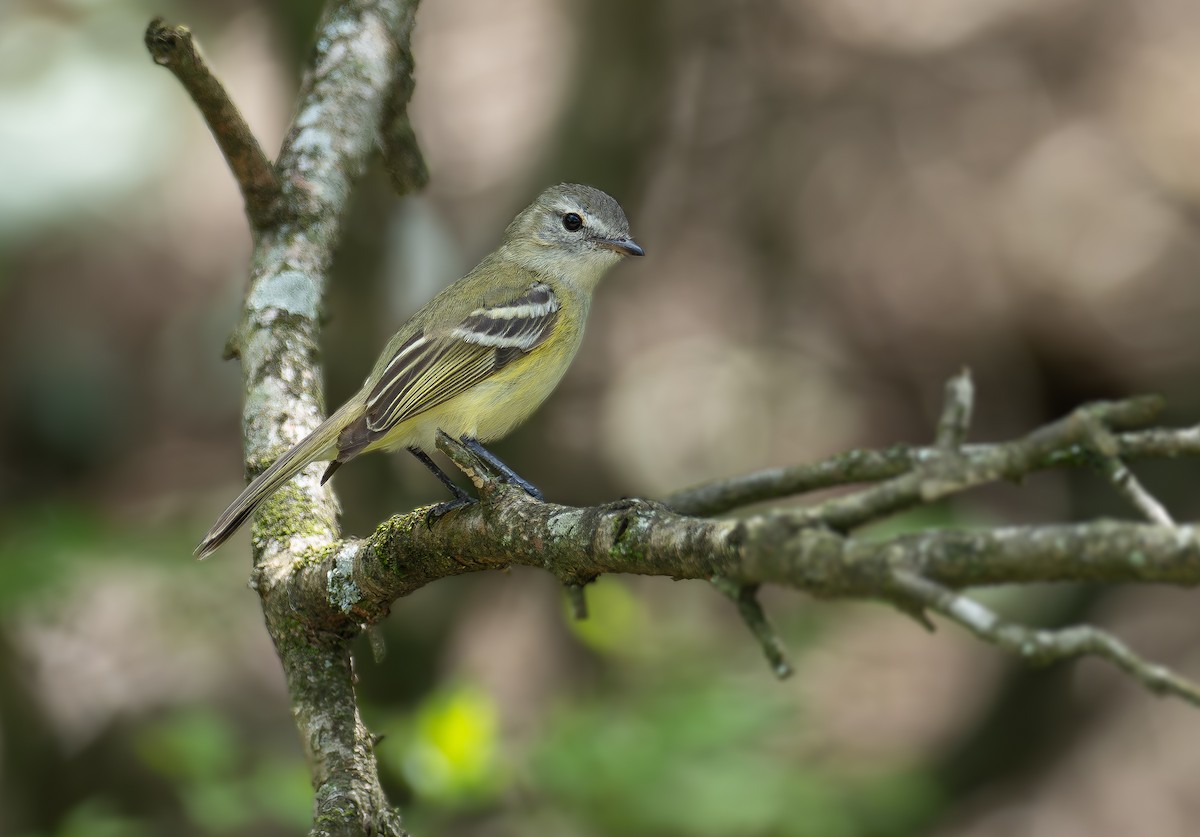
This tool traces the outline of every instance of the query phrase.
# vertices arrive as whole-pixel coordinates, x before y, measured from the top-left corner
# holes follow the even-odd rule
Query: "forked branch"
[[[1175,525],[1166,509],[1130,474],[1126,462],[1142,458],[1200,454],[1200,428],[1133,430],[1155,420],[1162,402],[1154,397],[1090,404],[1022,438],[991,444],[965,444],[974,399],[966,373],[951,379],[932,446],[853,451],[815,464],[767,471],[674,494],[663,503],[632,499],[586,509],[537,502],[501,481],[465,447],[443,438],[440,449],[471,477],[483,501],[427,524],[424,508],[389,519],[366,539],[338,539],[333,495],[319,484],[319,467],[302,474],[265,505],[254,527],[255,586],[286,675],[292,709],[310,758],[315,797],[313,834],[406,834],[380,788],[372,740],[358,713],[348,643],[363,627],[383,619],[397,599],[443,577],[518,564],[544,568],[566,585],[578,616],[586,615],[583,585],[604,573],[631,573],[710,581],[731,598],[779,675],[788,671],[782,648],[755,596],[760,585],[774,584],[817,596],[881,600],[926,622],[925,609],[962,624],[982,639],[1038,662],[1090,653],[1106,659],[1152,690],[1197,702],[1197,688],[1178,675],[1141,659],[1114,638],[1089,626],[1049,632],[1010,624],[961,591],[989,584],[1056,581],[1200,583],[1200,535],[1193,525]],[[314,428],[322,416],[321,375],[317,359],[318,307],[353,181],[381,144],[395,183],[403,192],[424,183],[424,168],[405,109],[412,90],[410,40],[416,0],[339,0],[328,5],[278,166],[271,165],[184,29],[154,21],[147,30],[147,47],[184,84],[208,122],[242,190],[256,238],[244,316],[233,341],[242,359],[246,400],[244,415],[246,459],[251,471],[262,466]],[[1151,524],[1110,521],[973,530],[922,530],[883,540],[855,535],[862,525],[990,483],[1053,467],[1095,465]],[[855,483],[874,483],[824,502],[728,520],[710,516],[757,502]]]

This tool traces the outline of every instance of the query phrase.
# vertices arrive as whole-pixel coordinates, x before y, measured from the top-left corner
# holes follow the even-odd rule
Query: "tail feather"
[[[312,462],[332,457],[343,421],[342,410],[327,419],[308,436],[282,455],[244,490],[218,518],[196,548],[194,554],[200,560],[207,558],[246,522],[262,502],[271,496],[289,480]]]

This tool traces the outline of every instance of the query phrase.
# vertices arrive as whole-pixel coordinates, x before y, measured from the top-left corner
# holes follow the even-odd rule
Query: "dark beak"
[[[623,255],[643,256],[645,253],[642,247],[629,237],[618,239],[603,239],[597,242],[601,246],[612,250]]]

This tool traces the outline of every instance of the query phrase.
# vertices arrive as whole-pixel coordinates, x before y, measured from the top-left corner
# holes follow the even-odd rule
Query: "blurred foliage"
[[[88,800],[75,807],[68,813],[60,827],[52,833],[53,837],[138,837],[152,833],[148,825],[130,816],[117,814],[109,810],[104,802],[97,800]],[[40,835],[30,835],[30,837],[40,837]]]
[[[381,740],[376,751],[382,768],[401,776],[415,792],[431,804],[452,807],[471,807],[495,798],[507,783],[500,765],[497,708],[487,694],[478,689],[459,686],[444,688],[426,698],[411,717],[393,716],[391,723],[380,728]]]
[[[642,603],[620,579],[611,577],[602,577],[584,588],[588,612],[587,619],[575,619],[568,602],[564,600],[564,615],[573,634],[585,645],[597,652],[615,655],[630,655],[637,654],[646,635],[647,623]]]
[[[793,715],[794,708],[763,688],[731,688],[706,677],[699,683],[678,682],[635,703],[621,705],[622,719],[615,720],[611,698],[581,702],[560,713],[532,758],[529,783],[543,804],[568,811],[576,821],[589,824],[582,833],[648,835],[776,835],[792,837],[908,834],[914,825],[927,819],[938,802],[936,791],[919,773],[887,769],[874,775],[850,777],[805,762],[778,748],[778,730],[804,722]]]
[[[152,808],[177,828],[196,834],[269,833],[273,822],[290,830],[305,826],[311,818],[311,790],[306,766],[291,753],[281,755],[237,731],[232,720],[214,707],[178,707],[159,717],[147,713],[122,736],[130,751],[113,759],[114,772],[97,774],[84,782],[78,802],[67,808],[55,830],[37,832],[16,830],[16,834],[89,835],[160,833],[133,804],[142,791],[168,794],[156,799]],[[10,632],[24,622],[42,659],[26,661],[10,647],[0,646],[0,688],[18,706],[54,683],[41,678],[53,668],[55,655],[66,653],[88,661],[86,621],[71,627],[54,628],[64,602],[70,608],[90,585],[102,588],[100,572],[114,579],[138,577],[142,594],[161,595],[185,622],[177,625],[153,616],[155,605],[145,599],[146,619],[130,614],[142,630],[168,633],[202,627],[185,621],[198,613],[178,585],[191,585],[193,599],[198,591],[182,572],[194,567],[187,558],[192,533],[177,526],[122,527],[66,504],[29,509],[20,516],[7,516],[0,531],[0,611]],[[104,768],[93,763],[91,748],[109,746],[103,739],[89,744],[90,732],[79,741],[66,743],[48,738],[57,713],[72,705],[98,712],[119,711],[118,707],[98,708],[112,698],[103,690],[91,696],[63,694],[16,727],[17,718],[0,714],[0,740],[14,763],[38,753],[45,761],[46,779]],[[28,771],[6,783],[11,811],[35,811],[39,792],[55,797],[38,777],[42,770]],[[116,666],[154,651],[154,643],[130,636],[127,647],[112,655]],[[138,792],[131,798],[126,780],[137,777]],[[70,798],[78,783],[65,781],[62,788]],[[14,804],[20,786],[28,787],[19,806]],[[152,706],[158,700],[146,691],[140,696]],[[102,669],[109,664],[93,657],[94,664]]]
[[[69,578],[78,564],[88,560],[89,554],[106,553],[103,542],[113,536],[94,515],[64,505],[27,509],[19,515],[7,515],[0,525],[0,611],[7,611]]]
[[[200,833],[224,834],[272,820],[301,831],[311,824],[311,785],[306,767],[293,761],[265,761],[239,737],[226,718],[207,708],[179,712],[140,731],[134,744],[142,761],[152,770],[163,775],[178,789],[187,817]],[[255,765],[250,771],[239,770],[241,764]]]
[[[848,770],[813,763],[792,753],[778,732],[804,723],[791,703],[753,681],[716,685],[705,671],[700,679],[670,676],[657,680],[653,689],[606,693],[560,703],[545,720],[538,738],[525,753],[497,753],[496,709],[478,689],[462,687],[434,695],[411,715],[374,725],[387,733],[377,749],[385,771],[403,774],[416,796],[404,810],[429,833],[455,833],[491,809],[505,810],[504,825],[491,833],[544,833],[548,823],[570,823],[565,832],[583,835],[821,835],[827,837],[910,835],[936,811],[940,801],[935,783],[922,771],[897,767]]]

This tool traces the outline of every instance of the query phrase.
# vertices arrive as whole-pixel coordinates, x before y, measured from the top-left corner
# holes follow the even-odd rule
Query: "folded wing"
[[[368,395],[365,414],[366,429],[373,438],[378,438],[409,418],[443,403],[486,379],[519,357],[533,350],[551,335],[558,317],[559,303],[550,286],[539,282],[531,285],[524,294],[502,305],[474,310],[457,326],[442,334],[417,334],[400,348],[389,363]]]

